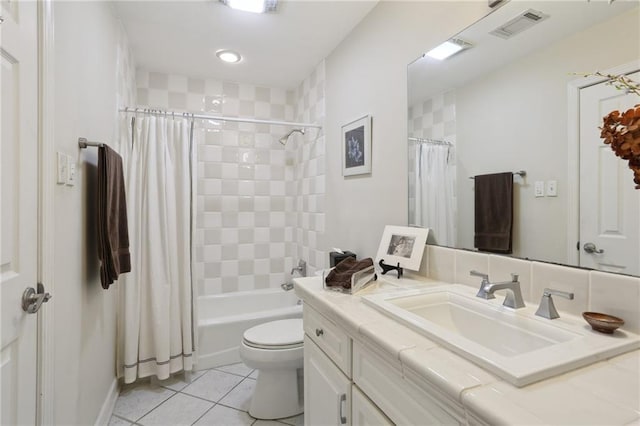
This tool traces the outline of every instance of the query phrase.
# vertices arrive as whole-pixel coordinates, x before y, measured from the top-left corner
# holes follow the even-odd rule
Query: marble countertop
[[[427,382],[437,387],[449,397],[461,404],[475,416],[489,424],[602,425],[640,425],[640,349],[520,388],[514,386],[363,303],[360,296],[401,289],[448,284],[419,277],[387,278],[369,286],[357,295],[350,295],[323,289],[321,277],[295,278],[295,291],[300,298],[341,325],[348,334],[373,346],[400,362],[405,375],[418,375]]]

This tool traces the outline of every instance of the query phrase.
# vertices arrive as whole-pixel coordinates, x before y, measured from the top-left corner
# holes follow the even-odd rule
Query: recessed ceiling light
[[[272,12],[276,10],[277,0],[221,0],[219,1],[234,9],[244,11],[255,13],[259,13]]]
[[[220,50],[216,51],[216,56],[221,60],[228,63],[235,63],[240,62],[241,58],[242,59],[241,55],[236,52],[231,50],[223,49],[224,50]]]
[[[441,44],[433,49],[426,53],[426,55],[437,60],[443,60],[463,50],[470,48],[472,45],[460,39],[450,39]]]

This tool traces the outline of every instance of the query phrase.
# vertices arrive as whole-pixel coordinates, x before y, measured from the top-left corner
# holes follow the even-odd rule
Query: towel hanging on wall
[[[513,204],[513,172],[508,172],[475,176],[475,226],[474,247],[482,251],[508,254],[512,253]]]
[[[102,287],[107,290],[120,274],[131,271],[127,214],[122,159],[119,154],[105,144],[99,147],[98,158],[98,171],[97,218],[98,256],[101,261],[100,274]]]

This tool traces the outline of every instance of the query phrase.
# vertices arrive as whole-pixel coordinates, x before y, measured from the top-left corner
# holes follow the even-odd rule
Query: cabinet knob
[[[319,337],[323,335],[324,334],[323,329],[320,329],[316,328],[315,331],[316,336]]]

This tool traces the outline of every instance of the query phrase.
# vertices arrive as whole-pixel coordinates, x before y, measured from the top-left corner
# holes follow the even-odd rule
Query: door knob
[[[24,291],[22,299],[22,307],[25,312],[33,314],[37,312],[40,308],[42,304],[48,302],[52,297],[50,293],[44,291],[44,287],[40,282],[37,285],[38,292],[33,287],[29,287]]]
[[[604,253],[604,250],[602,249],[597,249],[596,245],[593,243],[589,242],[584,244],[583,248],[586,253],[595,254],[599,254]]]

